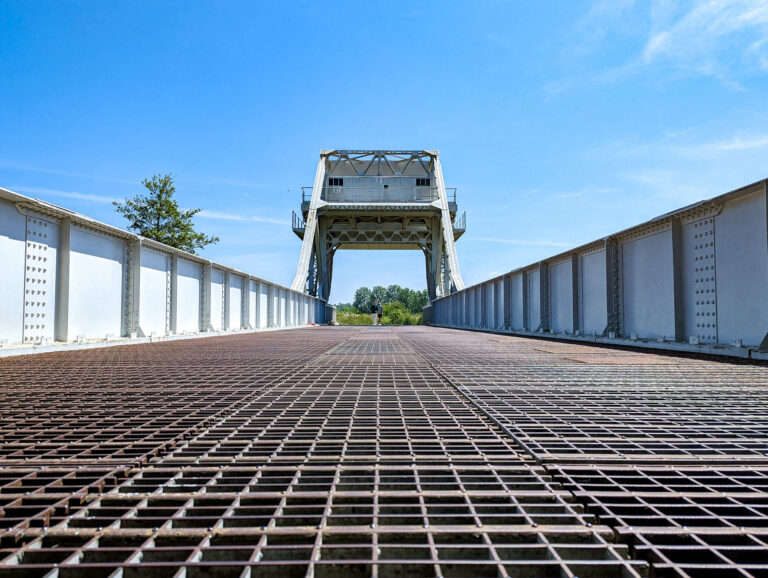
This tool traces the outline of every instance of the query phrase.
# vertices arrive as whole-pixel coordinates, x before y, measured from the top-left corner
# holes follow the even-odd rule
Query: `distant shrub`
[[[347,311],[341,311],[337,310],[336,319],[339,325],[372,325],[372,319],[370,314],[364,314]]]
[[[382,325],[418,325],[422,323],[422,317],[421,313],[416,314],[409,311],[407,307],[399,302],[394,302],[383,305]],[[368,313],[357,313],[347,308],[341,309],[337,309],[336,318],[339,325],[372,325],[372,316]]]
[[[417,325],[422,323],[422,317],[421,313],[412,313],[407,306],[400,302],[395,301],[395,302],[388,303],[383,306],[384,324],[391,325]]]

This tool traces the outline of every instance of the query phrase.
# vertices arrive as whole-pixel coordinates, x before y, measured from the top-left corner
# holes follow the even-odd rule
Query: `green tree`
[[[144,237],[193,253],[196,249],[220,241],[218,237],[205,235],[194,230],[192,217],[202,209],[181,210],[173,197],[175,190],[171,174],[162,175],[158,174],[149,179],[145,179],[141,182],[150,193],[146,195],[137,195],[132,199],[126,199],[124,203],[114,202],[117,212],[121,213],[129,222],[128,228]]]
[[[387,300],[387,291],[385,287],[381,286],[374,286],[371,292],[372,299],[375,301],[380,301],[383,305]]]
[[[388,286],[386,290],[386,302],[389,303],[397,301],[403,302],[401,298],[403,293],[406,290],[398,285],[394,284]]]
[[[383,314],[387,317],[390,324],[397,325],[403,325],[410,324],[410,314],[405,305],[396,301],[388,303],[383,306]]]
[[[361,287],[356,290],[354,297],[353,306],[361,312],[365,313],[369,313],[372,300],[371,291],[366,287]]]
[[[427,305],[429,301],[427,290],[426,289],[421,291],[411,291],[407,298],[407,300],[403,301],[411,312],[416,313],[421,313],[423,307]]]

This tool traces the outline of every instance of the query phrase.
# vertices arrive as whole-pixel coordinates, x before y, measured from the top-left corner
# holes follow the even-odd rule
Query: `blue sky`
[[[440,149],[447,185],[458,187],[460,210],[468,211],[467,232],[457,245],[464,280],[471,284],[698,200],[768,177],[768,0],[735,0],[387,2],[13,2],[0,0],[0,186],[55,203],[122,227],[109,201],[141,193],[140,180],[155,173],[173,173],[181,206],[204,208],[196,220],[200,230],[221,236],[221,243],[202,251],[206,257],[288,285],[294,276],[300,245],[290,228],[290,211],[298,208],[300,187],[311,185],[320,148],[389,148]],[[395,283],[416,288],[425,287],[423,256],[416,252],[344,252],[336,254],[331,302],[349,301],[357,286]]]

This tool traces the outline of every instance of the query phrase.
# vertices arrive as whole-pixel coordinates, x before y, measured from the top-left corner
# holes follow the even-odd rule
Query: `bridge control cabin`
[[[293,230],[303,242],[302,254],[293,287],[327,299],[330,293],[333,258],[338,249],[372,250],[377,249],[421,250],[425,256],[428,292],[432,300],[463,288],[454,243],[465,231],[465,213],[457,219],[456,190],[445,188],[438,151],[333,150],[321,152],[314,186],[303,188],[301,214],[293,214]]]

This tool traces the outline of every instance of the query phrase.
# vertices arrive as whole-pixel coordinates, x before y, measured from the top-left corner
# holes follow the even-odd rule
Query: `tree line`
[[[372,302],[379,301],[384,305],[395,303],[401,303],[407,311],[419,315],[428,302],[428,294],[426,289],[419,291],[393,284],[387,287],[375,286],[373,288],[361,287],[355,291],[353,303],[341,303],[337,305],[337,310],[359,313],[369,313]]]

